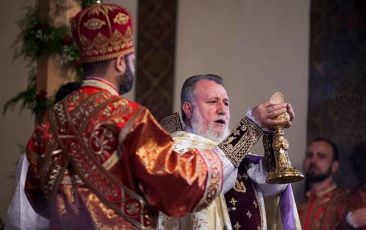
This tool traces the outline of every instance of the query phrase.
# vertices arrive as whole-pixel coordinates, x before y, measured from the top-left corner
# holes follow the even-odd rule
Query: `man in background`
[[[351,161],[354,172],[357,178],[359,183],[355,189],[347,198],[347,210],[346,221],[349,226],[354,229],[359,229],[366,230],[366,169],[365,165],[366,161],[366,141],[357,145],[354,149],[351,155]]]
[[[270,129],[276,126],[274,118],[283,113],[288,112],[292,120],[294,116],[294,112],[289,104],[285,103],[274,105],[268,102],[261,103],[249,110],[236,129],[229,133],[230,108],[230,102],[221,77],[213,74],[208,74],[204,75],[196,75],[189,78],[184,82],[181,93],[181,106],[185,132],[178,131],[172,133],[176,149],[186,149],[207,146],[212,148],[218,145],[218,143],[230,143],[233,150],[241,145],[245,146],[240,155],[240,160],[233,158],[232,162],[240,169],[248,157],[256,158],[257,162],[252,164],[251,167],[254,173],[253,177],[261,176],[262,180],[265,176],[258,156],[249,156],[249,150],[256,143],[263,133],[263,128]],[[228,210],[226,204],[223,194],[213,202],[208,208],[196,213],[190,214],[182,218],[171,218],[161,215],[159,222],[159,229],[227,229],[238,228],[238,223],[231,221],[232,217],[230,213],[235,209]],[[285,190],[288,185],[275,185],[271,186],[266,184],[264,187],[256,189],[251,188],[250,192],[243,194],[246,197],[249,193],[250,198],[256,197],[256,194],[264,192],[261,189],[265,187],[267,193],[273,195],[278,194]],[[260,220],[266,218],[264,210],[259,210],[264,200],[258,200],[257,209],[258,213],[253,213],[253,219],[257,218],[252,224],[261,229],[267,229],[266,223]],[[261,187],[259,183],[249,180],[254,185]],[[246,229],[252,229],[250,225],[242,226]],[[288,120],[287,127],[291,126],[291,121]],[[225,193],[231,189],[224,189],[222,193]],[[237,186],[238,180],[236,179],[234,190]],[[293,207],[296,212],[296,206],[293,202]],[[244,212],[242,219],[247,216]],[[294,224],[288,227],[294,228]],[[181,122],[178,116],[178,122]]]
[[[299,206],[299,214],[303,230],[326,229],[334,229],[341,226],[345,210],[345,203],[344,203],[347,193],[344,189],[338,187],[334,180],[335,173],[337,172],[339,167],[338,152],[337,146],[330,140],[325,138],[316,138],[308,145],[303,165],[304,168],[307,187],[306,196],[306,201]]]

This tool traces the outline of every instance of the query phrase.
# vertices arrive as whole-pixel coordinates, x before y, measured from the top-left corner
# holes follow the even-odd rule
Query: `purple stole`
[[[251,180],[247,174],[247,168],[246,164],[249,162],[255,161],[258,159],[250,159],[248,162],[247,158],[252,158],[252,156],[248,155],[242,164],[239,166],[237,179],[234,187],[225,194],[225,198],[229,213],[231,224],[233,229],[263,229],[261,213],[254,186]]]
[[[259,206],[259,202],[257,198],[255,189],[252,181],[247,174],[247,165],[250,163],[258,164],[262,157],[254,155],[248,154],[241,165],[239,166],[237,180],[234,187],[225,194],[225,198],[229,213],[232,228],[236,230],[253,229],[262,229],[268,226],[263,226],[263,217]],[[279,208],[282,225],[284,230],[302,229],[300,223],[296,209],[296,205],[293,196],[291,185],[288,185],[286,189],[281,193],[279,207],[269,207],[270,209]]]

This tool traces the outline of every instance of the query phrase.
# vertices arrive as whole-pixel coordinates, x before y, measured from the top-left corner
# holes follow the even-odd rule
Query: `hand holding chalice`
[[[266,180],[267,183],[277,184],[281,184],[292,183],[303,179],[303,174],[297,169],[292,167],[289,160],[288,155],[289,144],[287,139],[284,136],[283,128],[284,129],[284,125],[277,125],[274,130],[272,135],[271,140],[272,145],[270,151],[267,151],[265,158],[266,162],[271,161],[275,162],[269,162],[271,165],[271,167],[267,167],[268,173]],[[284,97],[282,93],[277,92],[271,96],[270,101],[273,105],[274,104],[284,103]],[[281,114],[274,119],[279,120],[289,121],[291,116],[286,112]]]

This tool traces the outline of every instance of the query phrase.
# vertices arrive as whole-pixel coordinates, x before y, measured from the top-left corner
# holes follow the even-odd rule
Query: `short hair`
[[[184,102],[192,102],[193,100],[193,92],[198,81],[203,80],[208,80],[213,81],[218,84],[223,86],[223,78],[220,76],[213,74],[202,74],[198,75],[194,75],[186,79],[184,83],[183,84],[181,91],[181,107],[182,119],[185,123],[186,119],[186,116],[182,108],[182,106]]]
[[[66,97],[68,95],[74,91],[79,89],[81,85],[81,82],[68,82],[60,87],[56,93],[55,98],[55,103],[60,101]]]
[[[338,149],[335,143],[329,139],[327,138],[322,137],[318,137],[314,139],[309,143],[320,142],[325,142],[329,144],[332,148],[333,152],[333,159],[331,160],[336,161],[340,160],[339,159],[339,156]]]
[[[96,62],[86,63],[82,63],[82,67],[84,75],[84,76],[88,76],[98,74],[104,74],[106,71],[108,67],[113,59],[108,60]]]

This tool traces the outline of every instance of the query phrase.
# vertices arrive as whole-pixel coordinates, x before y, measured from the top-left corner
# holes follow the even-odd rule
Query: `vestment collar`
[[[215,142],[211,140],[195,134],[189,132],[183,131],[176,131],[178,132],[171,133],[171,135],[174,141],[174,149],[179,152],[185,152],[193,148],[204,149],[211,149],[217,146],[218,143]]]
[[[306,191],[306,195],[308,198],[315,197],[319,198],[331,192],[337,188],[337,185],[334,183],[329,186],[319,191],[315,192],[316,191],[311,191],[311,190],[307,192]]]
[[[98,88],[106,90],[113,95],[118,96],[120,95],[116,86],[110,82],[102,78],[93,76],[89,76],[85,79],[87,80],[82,81],[81,86],[84,87],[89,86]]]

